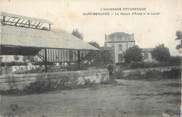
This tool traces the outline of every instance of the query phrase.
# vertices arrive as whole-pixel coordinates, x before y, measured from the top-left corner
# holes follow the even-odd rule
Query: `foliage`
[[[20,58],[16,55],[15,54],[14,58],[17,62],[19,59]]]
[[[8,76],[6,80],[7,80],[8,84],[10,90],[16,90],[17,88],[16,79],[15,81],[14,77]]]
[[[168,62],[169,65],[180,65],[181,63],[181,57],[179,56],[171,56]]]
[[[163,72],[163,76],[166,78],[175,78],[173,79],[177,78],[181,78],[181,70],[179,69],[174,69],[170,71],[165,71]]]
[[[5,63],[7,62],[3,62],[2,61],[1,66],[15,66],[26,65],[26,63],[18,62],[9,62]]]
[[[129,66],[129,68],[133,69],[138,68],[145,68],[156,67],[161,66],[159,64],[155,63],[148,63],[143,62],[139,63],[131,63]]]
[[[123,69],[128,69],[143,68],[147,68],[156,67],[171,66],[179,66],[181,64],[180,60],[181,62],[181,58],[178,56],[171,56],[167,62],[146,62],[132,63],[125,65],[121,64],[123,65],[119,65],[122,67],[126,67]]]
[[[101,66],[109,64],[112,64],[113,62],[112,52],[109,50],[100,50],[96,52],[94,51],[89,52],[83,59],[84,62],[85,60],[89,62],[91,64],[96,66],[100,66],[101,64]]]
[[[182,48],[182,32],[178,30],[177,32],[176,30],[176,40],[179,40],[180,42],[181,43],[177,45],[176,48],[177,50],[178,48],[178,50]]]
[[[127,49],[124,55],[125,61],[127,63],[135,62],[139,62],[142,61],[142,51],[138,46],[134,46],[132,47]]]
[[[54,80],[56,79],[45,78],[45,76],[43,75],[41,76],[39,76],[36,80],[35,82],[29,83],[31,84],[23,89],[24,93],[32,94],[33,93],[40,93],[47,92],[53,90],[66,89],[71,88],[67,85],[69,78],[65,76],[61,77],[63,78],[58,79]]]
[[[110,64],[110,65],[107,66],[108,72],[109,70],[109,72],[110,77],[112,75],[114,70],[114,66]]]
[[[0,64],[2,61],[3,57],[0,57]]]
[[[143,62],[139,62],[141,63],[132,63],[127,66],[131,69],[142,68],[146,68],[159,67],[167,66],[171,66],[174,64],[166,63],[156,63],[150,62],[152,63]]]
[[[165,79],[163,80],[170,79],[180,79],[181,75],[180,69],[173,69],[169,71],[163,71],[163,72],[155,70],[147,71],[144,72],[146,73],[136,72],[131,72],[127,75],[126,75],[122,72],[116,72],[115,75],[116,73],[116,78],[119,79],[125,79],[136,80],[134,79],[139,80],[139,79],[142,80],[148,80],[148,81],[152,80],[150,81],[155,80],[160,80]]]
[[[22,107],[15,103],[11,103],[9,106],[8,108],[7,106],[7,112],[2,116],[5,117],[23,117],[23,116],[26,112]]]
[[[82,33],[79,32],[78,29],[76,29],[72,31],[72,35],[82,40],[83,40],[83,36]]]
[[[34,57],[32,56],[24,56],[23,59],[24,62],[30,61],[28,62],[34,62]]]
[[[92,42],[88,42],[89,44],[97,48],[100,48],[100,45],[96,42],[90,41]]]
[[[168,48],[163,45],[165,44],[161,44],[157,46],[152,50],[152,52],[151,53],[153,58],[159,61],[160,62],[167,62],[170,58],[170,53]]]
[[[176,40],[182,40],[182,32],[178,30],[177,32],[176,30],[176,38],[177,36]]]
[[[89,61],[89,63],[96,66],[112,64],[113,62],[112,50],[110,49],[105,48],[101,48],[99,44],[96,42],[89,42],[89,44],[101,50],[97,51],[90,51],[83,59],[84,62],[85,60]]]
[[[101,50],[99,55],[101,56],[98,58],[98,62],[101,62],[106,65],[109,64],[113,63],[113,61],[112,54],[110,50]]]

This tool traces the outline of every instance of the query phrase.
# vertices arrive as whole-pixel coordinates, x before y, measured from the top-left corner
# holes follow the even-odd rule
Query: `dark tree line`
[[[160,62],[163,62],[164,63],[169,61],[171,56],[170,55],[169,48],[165,47],[164,44],[159,44],[161,45],[156,46],[151,52],[152,57],[156,60]],[[125,62],[127,63],[136,62],[134,63],[141,62],[142,62],[143,58],[142,51],[142,49],[137,46],[134,46],[126,50],[126,52],[124,54]]]
[[[124,54],[124,58],[126,63],[137,62],[143,61],[142,60],[142,51],[138,46],[134,46],[126,50],[126,52]]]
[[[160,62],[168,62],[170,58],[170,55],[169,48],[165,47],[164,44],[162,44],[157,46],[156,46],[151,53],[153,58]]]
[[[176,33],[176,40],[180,41],[179,42],[179,43],[176,47],[177,50],[180,50],[182,47],[182,32],[178,30]]]

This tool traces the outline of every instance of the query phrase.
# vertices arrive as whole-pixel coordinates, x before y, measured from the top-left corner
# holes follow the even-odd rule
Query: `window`
[[[146,59],[148,59],[148,53],[146,52],[143,53],[143,58]]]
[[[118,54],[118,62],[123,62],[124,58],[123,54]]]
[[[122,44],[119,44],[118,48],[121,52],[123,49],[123,48]]]

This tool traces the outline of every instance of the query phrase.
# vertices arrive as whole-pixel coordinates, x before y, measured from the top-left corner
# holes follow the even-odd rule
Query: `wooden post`
[[[81,62],[80,57],[80,50],[76,51],[78,52],[77,58],[78,56],[78,62],[77,60],[78,64],[78,69],[80,69],[80,60]]]
[[[47,49],[45,49],[45,58],[44,62],[45,68],[45,72],[47,72]]]
[[[49,24],[49,32],[51,29],[51,24]]]
[[[5,24],[5,16],[3,16],[2,20],[2,24]]]
[[[28,20],[28,26],[30,29],[30,20]]]

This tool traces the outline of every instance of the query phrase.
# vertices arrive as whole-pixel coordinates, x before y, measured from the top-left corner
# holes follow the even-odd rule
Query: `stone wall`
[[[133,74],[142,74],[140,75],[145,74],[148,72],[153,72],[154,71],[163,72],[168,71],[181,69],[181,66],[165,66],[163,67],[157,67],[143,68],[134,69],[124,70],[122,71],[123,75],[123,76],[127,77],[126,76]]]
[[[85,85],[89,83],[96,84],[107,82],[109,79],[109,73],[107,69],[93,69],[91,70],[73,71],[58,72],[46,73],[27,74],[9,74],[0,76],[0,90],[16,89],[20,89],[20,90],[34,82],[40,80],[48,80],[55,83],[53,84],[55,85],[61,82],[67,83],[67,85],[74,86]]]

